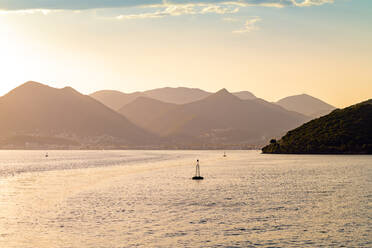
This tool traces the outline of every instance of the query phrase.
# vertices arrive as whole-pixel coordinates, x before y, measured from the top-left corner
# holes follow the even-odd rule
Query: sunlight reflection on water
[[[263,155],[256,151],[230,151],[225,159],[220,151],[50,151],[50,158],[46,159],[40,151],[1,151],[0,156],[0,247],[195,247],[328,247],[332,246],[371,247],[372,185],[372,156],[327,156]],[[190,180],[194,172],[194,161],[201,158],[201,172],[206,180],[199,182]]]

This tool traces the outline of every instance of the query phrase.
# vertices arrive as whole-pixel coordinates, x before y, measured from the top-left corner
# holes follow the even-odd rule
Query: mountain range
[[[214,93],[208,92],[200,89],[192,88],[178,87],[176,88],[167,87],[163,88],[155,89],[142,92],[136,92],[127,94],[119,91],[105,90],[94,92],[90,96],[103,103],[114,110],[117,111],[127,104],[133,101],[139,97],[146,97],[168,103],[179,104],[184,104],[189,103],[200,100],[204,98],[213,94]],[[244,91],[233,93],[233,94],[244,100],[249,99],[255,99],[256,97],[250,92]]]
[[[189,103],[183,104],[178,104],[166,103],[156,100],[143,97],[137,98],[134,102],[130,103],[119,110],[119,113],[123,114],[127,118],[148,131],[161,137],[166,137],[169,142],[179,145],[214,144],[260,144],[266,141],[269,137],[282,134],[286,130],[296,127],[309,119],[309,118],[301,114],[287,110],[277,105],[265,101],[261,99],[243,100],[233,94],[229,93],[225,88],[216,93],[208,96],[204,99]]]
[[[11,148],[35,146],[98,148],[238,148],[263,145],[272,137],[279,137],[289,130],[295,128],[312,118],[297,112],[288,110],[275,103],[271,103],[256,97],[251,92],[242,92],[230,93],[225,89],[212,93],[197,89],[179,88],[164,88],[128,94],[116,91],[102,91],[94,93],[90,96],[84,95],[69,87],[58,89],[35,82],[27,82],[0,98],[0,148]]]
[[[0,98],[0,138],[4,146],[7,140],[13,140],[17,137],[17,143],[21,137],[24,143],[34,143],[37,136],[39,140],[43,137],[53,137],[66,140],[71,140],[71,145],[76,142],[93,145],[105,145],[118,144],[126,146],[133,146],[139,144],[146,144],[151,141],[152,136],[142,129],[138,127],[121,115],[91,97],[83,95],[69,87],[61,89],[57,89],[35,82],[27,82]],[[56,143],[56,140],[50,139],[50,143]]]
[[[166,87],[142,92],[126,93],[109,90],[98,91],[90,95],[92,97],[116,111],[118,111],[128,104],[140,97],[146,97],[161,101],[165,103],[181,104],[185,104],[201,100],[215,93],[213,93],[193,88],[180,87],[176,88]],[[288,110],[297,112],[312,118],[316,118],[327,114],[337,108],[319,99],[306,94],[300,94],[302,95],[297,95],[286,97],[274,103]],[[242,100],[249,100],[258,99],[254,94],[248,91],[231,93]]]

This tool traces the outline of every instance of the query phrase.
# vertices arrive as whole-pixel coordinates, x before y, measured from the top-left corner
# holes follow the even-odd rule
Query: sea
[[[364,155],[273,155],[263,154],[259,151],[226,151],[226,158],[223,151],[100,151],[0,151],[0,248],[76,248],[173,247],[372,247],[372,156]],[[196,159],[200,159],[200,170],[204,180],[197,181],[190,179],[195,175]]]

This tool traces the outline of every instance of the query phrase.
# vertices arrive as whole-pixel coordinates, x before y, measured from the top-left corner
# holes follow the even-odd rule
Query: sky
[[[337,107],[344,107],[372,97],[372,1],[366,0],[150,0],[0,0],[0,95],[4,95],[12,89],[29,80],[37,81],[58,88],[70,86],[87,95],[97,90],[110,89],[131,92],[163,87],[192,87],[214,92],[222,88],[232,91],[248,91],[271,102],[290,95],[306,93],[319,98]]]

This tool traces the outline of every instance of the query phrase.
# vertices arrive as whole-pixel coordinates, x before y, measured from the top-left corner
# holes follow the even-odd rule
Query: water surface
[[[372,247],[372,156],[265,155],[257,151],[228,151],[225,159],[222,151],[51,151],[47,159],[41,151],[0,151],[0,247],[41,247],[228,247]],[[189,180],[193,175],[196,158],[201,159],[201,172],[206,180],[200,182]]]

